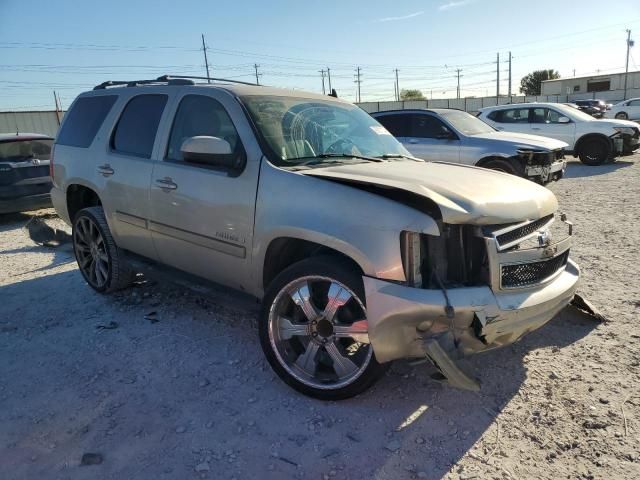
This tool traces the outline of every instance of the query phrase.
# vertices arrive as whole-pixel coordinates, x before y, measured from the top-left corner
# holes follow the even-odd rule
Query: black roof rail
[[[155,79],[151,79],[130,81],[106,81],[94,87],[93,90],[105,89],[109,87],[122,86],[133,87],[143,85],[155,85],[159,84],[176,85],[195,85],[194,80],[203,80],[221,82],[225,82],[248,85],[255,86],[259,86],[259,84],[230,79],[196,76],[164,75]]]
[[[186,79],[150,79],[148,80],[122,81],[107,81],[100,84],[94,87],[93,90],[105,89],[109,87],[121,86],[125,85],[128,87],[133,87],[141,85],[152,85],[163,84],[165,83],[169,85],[192,85],[196,83]]]
[[[219,78],[200,76],[193,76],[171,75],[163,75],[156,80],[161,81],[169,81],[172,79],[184,79],[205,80],[210,81],[225,82],[241,84],[255,86],[260,86],[259,84],[255,83],[236,80],[231,79]]]

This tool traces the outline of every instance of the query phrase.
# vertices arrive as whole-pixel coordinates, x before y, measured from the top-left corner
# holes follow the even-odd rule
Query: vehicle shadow
[[[244,478],[257,472],[266,479],[299,478],[301,470],[315,477],[336,470],[338,479],[356,471],[359,478],[414,478],[423,471],[429,479],[440,479],[495,425],[496,417],[520,391],[529,375],[544,375],[528,362],[531,356],[552,354],[588,335],[598,324],[575,310],[565,309],[555,319],[517,344],[470,358],[465,364],[483,385],[480,393],[458,390],[432,380],[433,369],[426,364],[415,366],[397,361],[381,381],[359,397],[339,402],[323,402],[299,395],[276,378],[263,357],[256,333],[256,309],[224,295],[206,295],[181,286],[150,282],[145,286],[106,297],[90,291],[76,270],[35,277],[0,287],[5,315],[0,326],[7,333],[0,337],[0,375],[14,394],[0,398],[0,421],[8,426],[0,432],[0,464],[26,476],[60,468],[60,459],[76,458],[98,446],[108,460],[101,467],[104,477],[135,478],[142,473],[150,479],[164,475],[169,464],[177,477],[186,478],[201,459],[189,464],[196,446],[221,478]],[[46,414],[33,423],[29,416],[4,416],[1,412],[38,411],[46,404]],[[54,453],[41,444],[44,439],[57,445]],[[146,317],[153,308],[160,321],[150,322]],[[90,478],[91,473],[81,468],[76,478]],[[47,302],[47,315],[43,317],[38,305]],[[133,294],[144,303],[126,303]],[[524,395],[546,395],[530,389]]]
[[[635,162],[627,160],[618,160],[613,163],[595,166],[589,166],[577,161],[567,163],[567,168],[563,178],[574,178],[595,176],[607,174],[620,169],[632,166]]]

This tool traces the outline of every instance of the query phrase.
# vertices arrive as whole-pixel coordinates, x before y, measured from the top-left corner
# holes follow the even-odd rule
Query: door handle
[[[532,130],[541,130],[540,127],[532,127]]]
[[[173,190],[177,189],[178,185],[172,181],[171,177],[166,177],[162,179],[156,179],[155,182],[160,188],[167,190]]]
[[[115,172],[108,163],[97,167],[98,168],[98,172],[104,176],[105,177],[113,175]]]
[[[412,139],[409,139],[409,143],[412,144],[417,144],[418,142],[418,140],[414,138],[410,138]]]

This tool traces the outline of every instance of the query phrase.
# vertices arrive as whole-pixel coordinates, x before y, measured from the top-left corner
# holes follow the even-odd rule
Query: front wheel
[[[609,144],[606,140],[598,138],[584,140],[580,146],[579,153],[579,157],[582,163],[591,166],[601,165],[607,161],[611,153]]]
[[[264,299],[259,328],[261,346],[272,368],[284,382],[305,395],[325,400],[338,400],[355,396],[370,387],[386,370],[387,366],[378,363],[369,340],[362,278],[355,270],[344,265],[336,257],[322,256],[303,260],[289,267],[276,277],[269,287]]]
[[[628,114],[625,112],[620,112],[615,115],[616,120],[617,119],[628,120]]]

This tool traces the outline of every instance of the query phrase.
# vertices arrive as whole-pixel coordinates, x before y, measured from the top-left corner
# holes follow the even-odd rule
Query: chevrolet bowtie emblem
[[[537,239],[538,239],[538,243],[540,247],[546,247],[550,245],[551,243],[552,236],[550,232],[548,231],[539,231]]]

